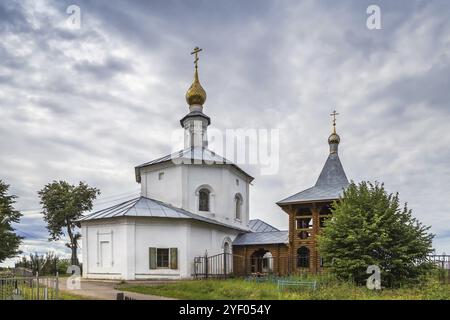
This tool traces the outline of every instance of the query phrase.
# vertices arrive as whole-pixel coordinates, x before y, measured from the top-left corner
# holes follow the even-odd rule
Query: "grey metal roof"
[[[249,221],[248,226],[252,231],[253,232],[263,232],[280,231],[280,230],[259,219],[254,219]]]
[[[349,183],[344,170],[337,153],[331,153],[328,158],[320,174],[315,186],[347,186]]]
[[[233,245],[239,246],[240,245],[252,245],[275,244],[284,244],[288,243],[288,231],[271,231],[269,232],[259,232],[245,233],[239,234],[233,242]]]
[[[206,148],[196,147],[190,147],[185,149],[165,156],[140,165],[135,167],[136,179],[137,182],[141,182],[140,171],[141,168],[165,162],[171,161],[175,164],[212,164],[227,165],[231,165],[237,169],[245,175],[250,178],[251,182],[254,178],[247,173],[236,165],[231,161],[225,158]]]
[[[291,196],[276,203],[282,205],[292,203],[317,201],[330,200],[334,200],[339,198],[343,191],[349,184],[345,173],[337,153],[331,153],[328,157],[316,183],[313,187],[309,188]]]
[[[80,222],[92,220],[112,218],[123,217],[151,217],[168,218],[191,219],[235,229],[246,232],[250,231],[249,229],[228,224],[190,212],[185,210],[160,201],[144,197],[138,197],[113,206],[87,215],[80,219],[79,220]]]

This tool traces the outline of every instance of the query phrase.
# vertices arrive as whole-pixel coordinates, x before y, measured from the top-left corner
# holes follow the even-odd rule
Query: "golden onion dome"
[[[197,66],[195,69],[194,80],[193,82],[186,93],[186,100],[189,105],[203,105],[206,100],[206,93],[199,81]]]

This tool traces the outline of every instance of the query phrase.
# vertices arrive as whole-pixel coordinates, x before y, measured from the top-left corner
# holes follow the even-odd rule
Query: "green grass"
[[[11,284],[7,286],[5,284],[0,292],[0,300],[7,299],[11,299],[11,297],[15,295],[14,293],[18,293],[19,297],[24,300],[45,300],[45,287],[43,286],[40,287],[39,291],[36,288],[32,288],[25,285],[20,286],[18,292],[14,288]],[[55,298],[56,293],[55,289],[51,288],[47,288],[47,297],[50,301],[54,296]],[[39,292],[39,297],[37,297],[38,293]]]
[[[67,291],[59,291],[58,296],[59,300],[92,300],[91,298],[75,294],[72,293]]]
[[[276,283],[268,282],[258,283],[241,279],[212,280],[189,280],[161,285],[121,285],[120,290],[128,291],[145,294],[192,300],[266,300],[270,299],[279,300],[321,300],[325,299],[340,300],[409,300],[436,299],[450,299],[450,285],[446,285],[440,284],[437,280],[431,279],[424,285],[394,289],[384,289],[380,291],[372,291],[363,286],[357,286],[353,284],[339,281],[329,278],[323,279],[318,279],[319,287],[315,290],[305,289],[288,292],[278,292]]]

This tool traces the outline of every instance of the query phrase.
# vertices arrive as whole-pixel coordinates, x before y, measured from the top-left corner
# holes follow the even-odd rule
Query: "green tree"
[[[71,264],[78,265],[77,251],[78,247],[78,241],[82,235],[77,230],[80,226],[79,220],[85,211],[92,210],[93,202],[100,193],[97,188],[91,187],[81,181],[78,186],[72,185],[64,181],[54,181],[48,184],[41,190],[38,193],[43,210],[44,219],[47,224],[47,228],[50,234],[50,241],[59,241],[67,232],[68,240],[66,246],[71,249]]]
[[[432,252],[432,240],[434,236],[428,232],[429,228],[423,225],[412,216],[412,212],[407,208],[407,204],[400,206],[398,193],[394,194],[387,194],[383,184],[366,182],[356,185],[353,181],[338,201],[333,204],[333,216],[327,222],[318,239],[320,254],[328,263],[337,276],[343,279],[352,279],[357,283],[364,284],[369,275],[365,273],[369,265],[378,265],[381,270],[381,280],[382,286],[391,287],[417,280],[431,268],[431,264],[427,260],[427,255]]]
[[[54,275],[58,270],[58,266],[61,260],[56,256],[54,252],[49,252],[44,255],[39,255],[38,253],[30,254],[28,258],[24,256],[20,260],[15,263],[15,268],[22,268],[31,269],[33,272],[33,274],[46,275]],[[65,270],[60,274],[65,274],[66,272]]]
[[[9,185],[5,184],[1,179],[0,181],[0,262],[3,262],[5,259],[13,257],[20,253],[19,248],[22,238],[15,233],[12,224],[19,222],[22,215],[19,211],[15,210],[13,206],[17,197],[14,195],[9,195],[8,193]]]

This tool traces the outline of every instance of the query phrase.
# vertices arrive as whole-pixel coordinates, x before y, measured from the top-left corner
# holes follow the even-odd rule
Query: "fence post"
[[[56,283],[55,285],[56,289],[55,287],[56,291],[56,300],[58,300],[59,290],[59,273],[60,272],[56,271]]]
[[[226,278],[227,272],[227,257],[228,253],[224,253],[224,274]]]
[[[36,271],[36,276],[37,288],[36,286],[37,290],[37,299],[38,301],[40,297],[39,296],[39,273],[40,272]]]
[[[205,276],[206,280],[208,277],[209,267],[208,263],[209,264],[207,252],[206,252],[204,257],[205,261]]]
[[[119,292],[118,294],[117,292],[116,299],[117,300],[125,300],[125,297],[123,292]]]

